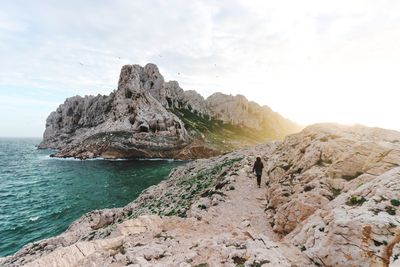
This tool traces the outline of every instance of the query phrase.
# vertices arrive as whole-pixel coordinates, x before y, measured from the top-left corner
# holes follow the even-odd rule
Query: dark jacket
[[[264,167],[262,162],[260,161],[256,161],[254,164],[253,168],[253,172],[255,171],[257,175],[261,175],[262,173],[262,171]]]

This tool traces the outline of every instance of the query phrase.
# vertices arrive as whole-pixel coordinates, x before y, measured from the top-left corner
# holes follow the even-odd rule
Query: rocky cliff
[[[237,151],[218,157],[193,161],[172,171],[168,179],[142,193],[137,199],[123,208],[92,211],[76,221],[61,235],[27,245],[14,255],[0,259],[0,265],[13,266],[232,266],[400,266],[400,132],[357,126],[348,127],[336,125],[320,124],[308,127],[301,132],[288,137],[282,142],[277,141]],[[264,162],[263,183],[261,190],[257,186],[251,170],[255,156],[261,156]]]
[[[272,139],[279,139],[300,129],[296,124],[271,111],[268,107],[261,107],[255,103],[247,101],[243,96],[229,96],[218,93],[211,96],[206,100],[193,90],[184,91],[176,81],[165,82],[156,65],[148,64],[143,67],[136,65],[127,65],[122,68],[117,89],[107,96],[77,96],[69,98],[53,112],[49,116],[46,121],[46,128],[39,148],[52,148],[60,151],[54,156],[63,157],[91,158],[96,157],[112,158],[129,157],[159,157],[185,159],[206,157],[216,155],[242,147],[259,143]]]

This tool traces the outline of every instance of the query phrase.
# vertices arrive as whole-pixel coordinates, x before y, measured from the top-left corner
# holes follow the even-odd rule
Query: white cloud
[[[18,32],[22,31],[26,29],[26,25],[22,22],[16,19],[11,18],[10,15],[5,12],[1,10],[0,11],[0,30],[6,32]]]
[[[120,68],[124,64],[144,64],[150,61],[158,64],[166,79],[178,80],[184,89],[195,89],[206,96],[217,90],[234,94],[241,93],[262,104],[266,104],[286,116],[303,123],[311,123],[321,121],[356,122],[400,129],[400,124],[395,116],[399,110],[394,100],[400,82],[395,72],[400,66],[400,53],[398,48],[400,41],[400,1],[349,0],[327,1],[316,0],[294,1],[287,0],[279,1],[211,1],[156,0],[150,1],[76,1],[14,1],[0,4],[0,92],[17,87],[32,91],[39,97],[47,97],[53,101],[77,94],[88,94],[107,93],[116,87]]]

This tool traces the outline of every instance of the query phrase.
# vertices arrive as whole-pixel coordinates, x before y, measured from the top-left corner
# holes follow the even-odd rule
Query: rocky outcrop
[[[268,204],[266,208],[270,223],[274,231],[282,236],[287,241],[301,248],[305,254],[320,266],[390,266],[398,266],[400,253],[399,235],[400,227],[399,207],[400,196],[399,192],[400,182],[400,132],[357,126],[349,127],[322,124],[309,127],[300,133],[291,136],[263,156],[267,166],[265,171],[269,178],[267,192]]]
[[[255,113],[249,112],[241,114],[239,120],[226,120],[213,110],[219,110],[215,102],[210,102],[194,91],[184,91],[176,81],[165,82],[156,65],[148,64],[144,67],[137,65],[127,65],[122,68],[117,89],[107,96],[77,96],[69,98],[53,112],[48,116],[42,143],[38,148],[52,148],[60,151],[54,155],[60,157],[76,157],[82,159],[96,157],[112,158],[125,157],[157,157],[185,159],[207,157],[230,151],[236,148],[264,141],[271,138],[280,138],[299,129],[298,126],[274,113]],[[256,129],[256,135],[251,137],[251,142],[244,141],[238,142],[230,137],[243,137]],[[236,106],[242,106],[240,102],[229,102],[228,112],[234,111]],[[224,104],[222,93],[218,99]],[[198,125],[200,120],[203,125]]]
[[[27,245],[14,255],[0,259],[0,265],[13,266],[23,265],[28,266],[125,266],[129,265],[136,266],[236,266],[242,264],[249,266],[307,266],[311,263],[294,245],[274,241],[270,225],[265,223],[267,219],[262,204],[265,199],[263,190],[256,190],[254,181],[248,178],[248,172],[250,168],[248,159],[242,158],[250,151],[242,151],[215,158],[194,161],[172,171],[168,179],[142,193],[139,198],[125,207],[91,212],[72,224],[67,231],[56,237]]]
[[[124,157],[174,157],[191,142],[182,121],[175,115],[167,110],[150,94],[149,90],[153,85],[153,81],[149,79],[146,70],[137,65],[127,65],[122,68],[117,90],[107,96],[87,97],[83,98],[78,96],[69,99],[48,117],[43,141],[39,147],[44,148],[48,147],[62,150],[57,156],[70,156],[84,158],[100,156],[105,158]],[[154,80],[154,85],[158,84],[158,80]]]
[[[285,238],[299,247],[303,248],[305,254],[321,265],[332,266],[347,266],[351,263],[356,266],[399,266],[400,246],[400,217],[399,213],[400,197],[400,168],[397,167],[365,183],[360,182],[359,188],[343,193],[326,206],[319,209]]]
[[[71,225],[67,231],[59,236],[28,245],[12,256],[0,259],[0,265],[13,266],[92,266],[100,265],[121,266],[132,264],[138,266],[238,266],[354,266],[400,266],[400,132],[358,126],[344,126],[328,124],[319,124],[308,127],[300,133],[289,136],[282,142],[276,141],[213,158],[193,161],[172,171],[168,179],[142,193],[137,199],[123,208],[95,211],[87,214]],[[261,156],[265,165],[263,177],[265,184],[258,190],[251,168],[256,156]]]
[[[220,93],[215,93],[208,97],[206,101],[209,113],[212,117],[227,123],[238,125],[258,130],[267,130],[278,136],[284,136],[286,132],[293,132],[293,124],[285,119],[277,113],[272,111],[269,107],[265,106],[262,107],[256,103],[249,101],[242,95],[231,96]]]

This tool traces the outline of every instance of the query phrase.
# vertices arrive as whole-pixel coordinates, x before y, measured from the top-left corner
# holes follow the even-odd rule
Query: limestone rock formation
[[[284,136],[286,132],[293,132],[293,124],[286,120],[277,113],[272,111],[269,107],[265,106],[262,107],[256,103],[248,100],[242,95],[231,96],[220,93],[214,93],[206,99],[206,103],[211,116],[226,123],[237,125],[241,125],[252,129],[269,131],[278,136]]]
[[[294,245],[275,241],[270,225],[265,223],[267,219],[262,204],[265,200],[263,191],[256,191],[255,184],[247,175],[249,160],[242,157],[249,151],[243,151],[211,159],[193,161],[172,171],[169,178],[158,185],[151,187],[140,195],[138,199],[122,208],[94,211],[89,213],[71,225],[67,231],[58,236],[27,245],[14,255],[0,259],[0,265],[13,266],[23,265],[28,266],[161,266],[235,266],[242,264],[249,266],[308,266],[312,263]]]
[[[265,171],[269,178],[266,195],[268,200],[267,210],[269,221],[274,230],[288,241],[302,249],[304,253],[320,266],[390,266],[398,266],[400,253],[399,235],[400,227],[400,190],[399,168],[400,162],[400,132],[357,126],[349,127],[322,124],[309,127],[300,133],[291,136],[264,155],[267,167]]]
[[[62,235],[27,245],[14,255],[0,259],[0,265],[12,266],[94,266],[102,264],[108,266],[213,266],[361,266],[400,266],[400,132],[357,126],[344,126],[328,124],[319,124],[308,127],[301,132],[287,137],[283,142],[275,141],[212,158],[193,161],[172,171],[168,179],[146,190],[134,201],[123,208],[93,211],[76,221]],[[257,188],[254,175],[251,171],[256,156],[261,156],[265,166],[263,177],[265,183],[261,189]]]
[[[193,90],[185,91],[181,89],[176,81],[165,82],[156,65],[148,64],[143,67],[136,65],[127,65],[122,68],[117,89],[107,96],[77,96],[69,98],[53,112],[48,116],[42,143],[38,148],[52,148],[60,151],[54,155],[60,157],[76,157],[82,159],[96,157],[112,158],[125,157],[157,157],[185,159],[207,157],[230,151],[236,148],[251,144],[258,143],[273,138],[280,138],[299,129],[297,125],[273,113],[258,114],[255,123],[242,123],[254,120],[251,113],[242,114],[239,121],[228,121],[221,117],[212,115],[215,108],[215,103],[210,110],[207,100]],[[240,103],[231,102],[229,111],[233,111]],[[246,135],[256,129],[254,136],[247,137],[251,141],[246,141]],[[239,142],[242,136],[244,141]]]

